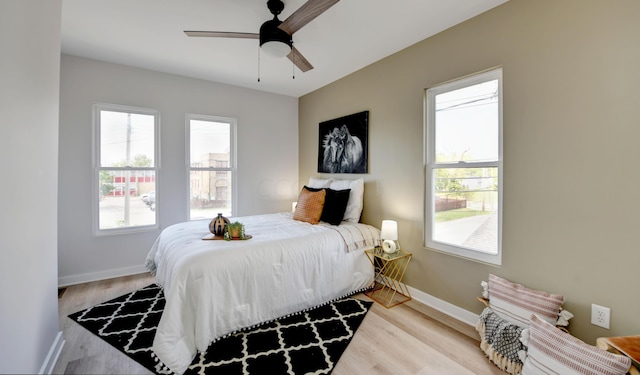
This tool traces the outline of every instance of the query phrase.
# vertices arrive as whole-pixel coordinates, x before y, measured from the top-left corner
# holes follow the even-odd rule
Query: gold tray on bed
[[[226,239],[222,236],[217,236],[211,233],[210,233],[201,238],[203,239],[201,240],[224,240]],[[246,235],[243,237],[232,238],[229,240],[247,240],[252,238],[252,236],[250,235]]]

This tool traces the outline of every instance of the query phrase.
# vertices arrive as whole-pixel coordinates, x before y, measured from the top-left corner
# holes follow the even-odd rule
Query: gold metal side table
[[[384,253],[380,247],[364,251],[373,265],[375,273],[373,287],[365,292],[365,295],[389,309],[412,299],[407,286],[402,281],[408,265],[412,258],[412,254],[399,249],[394,253]]]

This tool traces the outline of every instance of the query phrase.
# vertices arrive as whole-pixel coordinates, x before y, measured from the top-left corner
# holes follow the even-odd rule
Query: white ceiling
[[[258,69],[259,41],[254,39],[200,38],[187,37],[182,30],[235,31],[257,33],[261,24],[272,17],[266,5],[266,0],[63,0],[62,19],[62,49],[63,53],[239,86],[297,97],[304,95],[439,32],[503,3],[508,0],[342,0],[293,35],[294,45],[310,62],[315,68],[305,73],[295,69],[295,80],[293,66],[287,58],[275,59],[260,53],[260,82],[258,82]],[[283,0],[286,6],[279,19],[284,20],[307,0]]]

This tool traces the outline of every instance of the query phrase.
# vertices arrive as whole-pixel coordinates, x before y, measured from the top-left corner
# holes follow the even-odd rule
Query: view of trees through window
[[[157,117],[155,113],[138,109],[104,105],[97,105],[95,109],[96,129],[97,138],[96,143],[96,165],[98,192],[98,230],[110,230],[155,225],[157,221],[156,216],[156,185],[155,138]]]
[[[496,256],[500,253],[499,226],[500,202],[501,140],[500,69],[450,83],[427,90],[427,121],[428,179],[429,193],[426,198],[428,203],[426,241],[428,246],[462,255],[478,252]]]

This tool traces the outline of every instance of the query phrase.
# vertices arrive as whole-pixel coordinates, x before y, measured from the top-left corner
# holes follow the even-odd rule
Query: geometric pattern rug
[[[247,375],[278,374],[298,375],[311,373],[318,374],[330,374],[373,303],[352,298],[345,298],[224,337],[212,343],[205,352],[198,353],[185,374]],[[70,315],[70,318],[151,371],[157,374],[172,373],[155,358],[151,348],[159,320],[164,309],[165,301],[161,287],[154,284]]]

